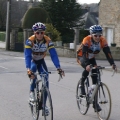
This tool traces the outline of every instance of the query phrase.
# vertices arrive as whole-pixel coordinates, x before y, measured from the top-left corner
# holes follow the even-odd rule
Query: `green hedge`
[[[23,43],[24,39],[24,37],[23,32],[18,32],[18,43]]]
[[[18,32],[18,41],[16,42],[21,43],[25,40],[24,39],[23,32]],[[6,32],[0,32],[0,41],[1,41],[5,42]]]
[[[5,38],[6,34],[5,32],[0,32],[0,41],[1,41],[5,42]]]
[[[25,13],[24,18],[22,24],[22,28],[25,29],[31,29],[33,25],[37,22],[47,23],[51,23],[51,20],[46,10],[43,9],[39,7],[35,7],[31,8]]]

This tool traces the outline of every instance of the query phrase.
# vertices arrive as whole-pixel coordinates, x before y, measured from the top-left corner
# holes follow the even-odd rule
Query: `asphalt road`
[[[32,120],[29,107],[28,105],[29,87],[29,80],[26,74],[26,70],[23,55],[23,53],[19,53],[9,52],[9,54],[4,51],[0,53],[0,120]],[[71,58],[71,59],[60,57],[61,65],[65,72],[65,76],[60,82],[56,81],[58,80],[58,75],[56,71],[56,69],[50,59],[51,58],[47,56],[46,58],[46,62],[48,66],[49,71],[53,72],[52,73],[49,78],[50,84],[50,89],[53,103],[54,115],[54,120],[96,120],[98,119],[96,114],[92,108],[92,105],[90,108],[88,112],[85,116],[81,115],[77,107],[75,93],[78,80],[80,79],[81,73],[83,69],[75,63],[75,59]],[[111,78],[112,72],[110,71],[103,71],[102,78],[103,82],[107,84],[110,90],[112,98],[112,110],[111,115],[109,120],[119,120],[120,116],[119,112],[120,104],[120,95],[119,97],[120,90],[119,88],[120,84],[119,80],[120,76],[119,72],[112,77]],[[100,65],[101,64],[106,65],[110,65],[106,62],[100,61],[98,61]],[[43,120],[43,118],[40,119]]]

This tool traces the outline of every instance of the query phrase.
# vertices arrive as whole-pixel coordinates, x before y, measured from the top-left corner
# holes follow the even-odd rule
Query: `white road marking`
[[[15,57],[13,58],[20,59],[26,59],[23,57]]]
[[[5,66],[0,66],[0,68],[7,69],[9,68],[3,67]]]

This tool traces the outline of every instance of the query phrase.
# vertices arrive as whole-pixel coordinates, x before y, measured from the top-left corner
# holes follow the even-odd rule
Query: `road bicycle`
[[[91,91],[90,92],[88,88],[90,88],[89,78],[88,76],[84,83],[86,95],[82,95],[81,97],[81,88],[80,90],[81,83],[80,85],[81,81],[82,80],[79,80],[77,85],[76,92],[76,99],[78,108],[81,114],[85,115],[87,112],[89,108],[90,104],[92,104],[94,100],[95,104],[95,108],[96,108],[98,103],[101,108],[101,111],[95,111],[97,114],[99,119],[102,120],[108,120],[110,116],[111,112],[111,106],[112,108],[111,99],[111,95],[109,89],[106,84],[101,81],[101,75],[102,69],[110,68],[112,67],[102,67],[100,66],[96,67],[92,67],[91,65],[91,69],[89,77],[90,76],[97,76],[97,82],[93,89],[91,87]],[[92,69],[97,69],[97,73],[92,73]],[[112,76],[114,75],[115,71],[114,69],[114,72]],[[93,93],[90,93],[91,92]]]
[[[41,72],[43,73],[38,74],[40,73],[34,73],[34,75],[36,79],[36,87],[34,91],[35,97],[35,101],[33,102],[34,101],[29,101],[29,104],[33,119],[34,120],[38,120],[39,116],[40,110],[42,111],[42,116],[43,116],[45,120],[53,120],[53,108],[51,95],[49,90],[47,86],[46,87],[46,83],[47,81],[45,79],[47,75],[47,74],[51,74],[51,72]],[[39,74],[41,77],[41,78],[39,81],[37,75]],[[39,88],[39,83],[42,82],[41,88]],[[47,114],[46,112],[46,108],[48,112]]]
[[[45,79],[48,74],[51,74],[51,72],[41,72],[43,73],[38,74],[40,73],[34,73],[34,75],[36,79],[36,87],[34,91],[35,97],[35,101],[33,102],[29,101],[29,106],[32,114],[33,120],[37,120],[39,119],[39,115],[40,111],[42,111],[42,115],[44,118],[44,120],[53,120],[53,108],[51,95],[49,90],[47,86],[46,87],[46,83],[47,81]],[[59,76],[59,80],[58,80],[59,82],[61,78],[62,80],[62,77],[61,72],[58,72]],[[39,81],[37,75],[40,75],[41,79]],[[42,82],[41,88],[39,88],[39,83]],[[47,112],[46,114],[46,110],[47,108]]]

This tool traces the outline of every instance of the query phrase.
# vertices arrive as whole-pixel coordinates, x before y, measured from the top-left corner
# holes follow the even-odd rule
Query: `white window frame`
[[[108,43],[108,46],[111,46],[111,42],[112,44],[114,42],[114,38],[115,34],[114,35],[115,31],[115,26],[113,25],[105,25],[102,27],[106,30],[104,32],[103,30],[103,35],[104,35]]]

